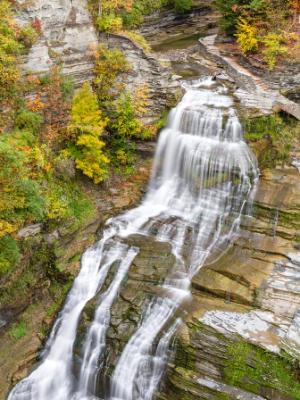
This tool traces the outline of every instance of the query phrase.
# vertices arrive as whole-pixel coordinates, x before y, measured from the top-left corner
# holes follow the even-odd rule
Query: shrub
[[[10,4],[7,0],[2,0],[0,3],[0,102],[6,101],[10,100],[11,96],[16,90],[16,86],[19,76],[19,71],[16,65],[16,58],[22,49],[22,45],[18,41],[16,25],[12,17],[12,12]]]
[[[97,17],[97,25],[100,31],[107,32],[115,33],[121,31],[123,26],[123,22],[121,17],[118,16],[114,13],[111,13]]]
[[[20,129],[25,129],[30,131],[34,133],[38,133],[43,122],[43,118],[41,114],[23,109],[17,115],[15,121],[15,125]]]
[[[252,51],[256,51],[258,49],[258,45],[257,30],[255,27],[250,25],[244,18],[240,18],[238,22],[237,29],[237,35],[236,33],[237,40],[243,53],[247,53]]]
[[[75,158],[76,167],[89,177],[96,183],[103,181],[107,176],[107,164],[110,162],[103,152],[104,142],[99,139],[107,123],[107,119],[102,114],[99,108],[96,95],[92,91],[90,85],[86,81],[75,95],[73,101],[69,129],[74,132],[76,138],[75,141],[74,146],[69,148],[70,154]]]
[[[17,340],[18,340],[25,336],[27,332],[27,330],[26,325],[24,321],[19,322],[21,323],[15,324],[14,323],[9,333],[12,339]]]
[[[246,4],[248,1],[238,0],[216,0],[215,3],[217,8],[220,12],[222,16],[220,22],[221,28],[227,33],[231,35],[235,33],[238,19],[241,15],[242,11],[241,5]]]
[[[8,272],[17,264],[20,259],[20,252],[18,246],[16,242],[11,236],[7,235],[0,237],[0,278]]]
[[[35,28],[31,25],[27,25],[21,28],[18,38],[20,41],[24,46],[24,47],[28,49],[31,48],[34,43],[38,40],[39,34]]]
[[[123,24],[126,28],[133,29],[131,28],[136,28],[142,24],[144,19],[141,9],[137,6],[134,6],[131,11],[127,12],[123,12],[122,15]]]
[[[270,70],[274,69],[278,56],[286,54],[288,50],[286,46],[283,45],[284,41],[283,36],[280,34],[270,32],[262,38],[262,42],[264,45],[264,49],[262,52],[264,56],[264,58]]]
[[[108,49],[103,46],[99,46],[96,56],[95,75],[94,83],[96,87],[98,99],[102,107],[108,106],[114,96],[116,97],[119,92],[120,92],[121,86],[117,81],[117,77],[121,74],[129,71],[129,66],[123,53],[118,49]]]
[[[44,215],[44,202],[40,193],[40,188],[37,182],[33,181],[29,176],[29,171],[25,162],[26,158],[26,153],[13,147],[13,146],[5,142],[5,136],[0,142],[0,184],[2,189],[2,193],[0,201],[0,219],[6,221],[12,225],[14,231],[16,230],[26,222],[40,221]]]
[[[69,83],[63,78],[60,67],[54,66],[50,71],[49,77],[44,78],[43,82],[45,87],[44,93],[45,101],[44,99],[45,106],[43,109],[43,113],[45,125],[45,129],[43,129],[43,141],[47,141],[49,146],[50,147],[56,149],[65,138],[61,131],[67,127],[69,118],[70,104],[69,98],[72,92],[72,88],[69,87]],[[67,133],[66,128],[64,133]]]
[[[70,220],[74,229],[78,227],[88,218],[94,213],[94,208],[91,202],[81,191],[77,184],[69,180],[56,179],[54,176],[50,174],[47,179],[44,192],[47,208],[47,217],[51,220]]]
[[[189,11],[192,7],[193,3],[193,0],[175,0],[174,3],[175,10],[180,13],[184,13]]]
[[[132,168],[135,160],[135,144],[130,141],[126,138],[122,136],[116,136],[111,139],[110,145],[110,151],[111,163],[114,168],[117,172],[122,173],[132,172]]]
[[[137,120],[135,112],[135,107],[133,103],[132,98],[129,93],[124,93],[115,101],[115,120],[112,126],[118,135],[126,137],[139,137],[141,133],[142,129],[141,123]]]

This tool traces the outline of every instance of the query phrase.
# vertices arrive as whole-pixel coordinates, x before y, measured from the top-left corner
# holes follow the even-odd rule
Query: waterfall
[[[181,321],[178,311],[184,302],[191,301],[190,285],[193,277],[205,263],[211,262],[222,255],[237,235],[242,214],[246,212],[246,207],[257,178],[256,160],[243,139],[241,126],[233,107],[233,102],[223,86],[219,86],[210,78],[184,84],[186,93],[179,105],[171,111],[167,127],[161,132],[156,152],[152,175],[147,194],[140,206],[108,221],[102,240],[83,255],[81,269],[68,295],[64,306],[57,319],[47,343],[40,363],[30,375],[16,385],[7,400],[98,400],[96,383],[103,369],[103,355],[106,344],[106,334],[109,327],[111,309],[133,260],[140,249],[126,244],[126,237],[135,233],[152,236],[161,241],[170,242],[176,261],[174,267],[162,284],[162,294],[154,298],[146,308],[139,325],[122,351],[112,375],[107,400],[151,400],[155,395],[167,361],[170,341]],[[98,298],[93,322],[89,326],[82,344],[82,361],[78,372],[74,374],[74,359],[73,354],[79,320],[82,312],[88,301],[96,297],[110,272],[114,274],[110,284]]]

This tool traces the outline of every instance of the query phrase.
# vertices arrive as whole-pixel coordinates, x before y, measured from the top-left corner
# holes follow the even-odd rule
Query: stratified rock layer
[[[30,23],[36,19],[41,22],[42,32],[40,39],[34,44],[29,53],[24,59],[24,69],[30,72],[39,73],[43,73],[47,72],[53,63],[61,62],[63,65],[63,70],[64,74],[71,76],[76,83],[81,82],[91,77],[93,68],[93,63],[91,58],[92,50],[98,43],[97,36],[92,23],[90,15],[87,9],[87,4],[86,0],[54,0],[50,1],[42,0],[36,0],[28,5],[22,0],[17,2],[25,8],[19,15],[18,20],[20,24]]]

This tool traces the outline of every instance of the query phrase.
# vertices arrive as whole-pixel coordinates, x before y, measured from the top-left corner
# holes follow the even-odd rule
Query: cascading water
[[[180,104],[171,112],[167,128],[162,131],[158,142],[152,177],[146,197],[140,206],[109,221],[102,240],[83,255],[81,269],[68,296],[64,307],[57,319],[43,354],[40,365],[11,391],[8,400],[97,400],[97,380],[103,369],[102,357],[105,349],[106,334],[110,321],[110,311],[133,260],[139,249],[126,244],[126,236],[135,233],[154,237],[158,240],[169,242],[176,259],[176,263],[162,285],[162,294],[151,300],[138,327],[122,351],[112,376],[107,400],[151,400],[154,396],[162,376],[167,359],[169,343],[180,322],[178,310],[185,302],[190,300],[190,286],[192,278],[204,264],[221,255],[228,247],[237,233],[242,215],[257,177],[256,161],[243,139],[240,123],[232,107],[232,101],[223,88],[216,86],[211,77],[201,81],[185,84],[186,93]],[[74,372],[73,351],[79,318],[87,302],[98,294],[107,276],[112,271],[116,271],[110,284],[98,299],[93,322],[89,327],[82,345],[82,360],[79,372]]]

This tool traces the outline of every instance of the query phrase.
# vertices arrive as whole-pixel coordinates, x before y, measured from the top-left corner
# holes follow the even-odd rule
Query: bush
[[[11,97],[15,92],[17,88],[16,85],[20,75],[17,67],[16,60],[17,55],[22,51],[22,46],[18,41],[17,32],[14,21],[12,17],[12,12],[10,4],[7,0],[2,0],[0,3],[0,102],[11,100]]]
[[[100,46],[96,55],[95,76],[94,83],[96,87],[98,99],[102,107],[109,107],[113,97],[116,97],[120,91],[120,85],[117,81],[117,77],[121,74],[129,71],[129,66],[123,53],[118,49],[108,49],[104,46]]]
[[[135,144],[130,141],[126,138],[121,136],[116,136],[112,138],[110,145],[110,151],[111,163],[114,169],[119,173],[128,173],[132,172],[133,165],[135,160]]]
[[[262,43],[264,44],[264,48],[262,52],[264,56],[264,58],[270,70],[274,69],[278,56],[280,56],[286,54],[288,50],[286,46],[283,45],[284,41],[283,36],[280,34],[270,32],[262,38]]]
[[[135,112],[135,107],[133,103],[132,98],[129,93],[124,93],[116,100],[115,105],[115,120],[112,127],[118,135],[123,136],[128,138],[131,137],[139,137],[142,131],[141,123],[137,120]]]
[[[215,3],[217,8],[220,12],[222,16],[220,22],[222,29],[227,33],[232,35],[236,32],[236,28],[238,19],[241,15],[242,10],[240,6],[244,4],[248,3],[248,1],[238,0],[216,0]]]
[[[19,262],[20,258],[20,252],[17,244],[15,240],[10,236],[8,235],[4,235],[6,236],[0,237],[0,278],[8,272]]]
[[[55,177],[49,174],[45,187],[44,194],[46,202],[47,212],[47,217],[51,220],[69,220],[72,224],[72,228],[75,229],[81,225],[89,217],[94,214],[94,208],[89,198],[85,196],[75,182],[55,178]]]
[[[122,15],[123,24],[126,28],[133,29],[131,28],[136,28],[142,24],[144,19],[141,9],[139,7],[135,6],[136,7],[133,7],[131,11],[127,12],[123,12]]]
[[[75,95],[73,101],[69,128],[74,134],[76,138],[74,145],[69,148],[70,154],[74,157],[77,169],[81,170],[84,174],[91,178],[95,183],[99,183],[107,178],[107,164],[110,162],[101,149],[106,145],[99,139],[107,123],[107,119],[102,114],[99,108],[96,95],[92,91],[90,85],[86,81],[82,87]]]
[[[180,13],[184,13],[190,11],[192,7],[193,3],[193,0],[175,0],[174,3],[174,7],[176,11]]]
[[[121,31],[123,26],[123,22],[121,17],[116,15],[115,13],[111,13],[97,17],[97,25],[99,30],[104,32],[108,32],[115,33]]]
[[[21,28],[18,38],[20,41],[24,46],[24,47],[28,49],[31,48],[34,43],[38,40],[39,34],[35,28],[31,25],[27,25]]]
[[[33,181],[30,177],[30,172],[25,162],[26,158],[26,153],[13,147],[14,146],[5,142],[6,136],[0,142],[0,184],[2,189],[2,193],[0,201],[0,219],[5,221],[12,225],[13,231],[17,230],[26,222],[40,221],[44,215],[44,202],[40,192],[40,188],[37,182]]]
[[[43,122],[43,118],[40,113],[29,111],[25,109],[18,113],[15,120],[15,124],[17,128],[21,129],[25,129],[33,133],[38,133]]]
[[[256,51],[258,49],[258,45],[257,30],[255,27],[250,25],[245,19],[241,18],[240,18],[238,22],[237,29],[237,35],[236,33],[237,40],[243,53],[247,53],[252,51]]]

